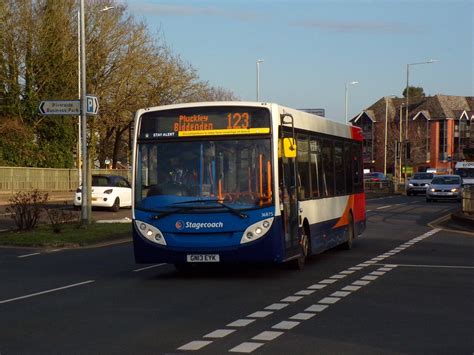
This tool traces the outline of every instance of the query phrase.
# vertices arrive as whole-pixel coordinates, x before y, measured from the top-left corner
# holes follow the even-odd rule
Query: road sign
[[[93,96],[86,96],[86,113],[90,115],[96,115],[98,114],[99,106],[97,97]]]
[[[42,101],[39,106],[39,112],[43,115],[80,115],[80,100],[52,100],[50,101]]]

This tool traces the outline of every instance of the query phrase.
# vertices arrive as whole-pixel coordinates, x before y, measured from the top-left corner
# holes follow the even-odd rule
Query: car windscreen
[[[415,173],[412,179],[417,180],[428,180],[433,179],[434,175],[435,174],[429,173]]]
[[[434,185],[438,184],[439,185],[455,185],[460,184],[460,178],[458,177],[436,177],[432,180],[432,184]]]

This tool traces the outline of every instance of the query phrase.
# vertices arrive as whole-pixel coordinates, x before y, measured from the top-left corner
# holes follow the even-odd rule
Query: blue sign
[[[92,115],[96,115],[98,114],[99,106],[97,97],[93,96],[86,96],[86,114]]]

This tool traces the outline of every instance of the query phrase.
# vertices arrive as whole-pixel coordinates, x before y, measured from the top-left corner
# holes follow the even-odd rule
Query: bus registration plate
[[[220,262],[220,259],[219,254],[188,254],[187,257],[187,262]]]

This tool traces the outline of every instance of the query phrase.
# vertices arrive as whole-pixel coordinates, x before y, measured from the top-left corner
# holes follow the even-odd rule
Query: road
[[[20,354],[169,354],[183,353],[218,354],[233,353],[278,354],[471,354],[474,350],[474,281],[473,236],[429,227],[429,222],[459,208],[459,204],[448,202],[427,204],[422,197],[399,196],[368,201],[368,228],[351,251],[333,250],[312,258],[303,271],[288,270],[284,267],[240,267],[199,270],[189,275],[178,274],[171,265],[135,265],[130,243],[98,248],[39,252],[35,250],[0,249],[0,351],[1,355]]]

